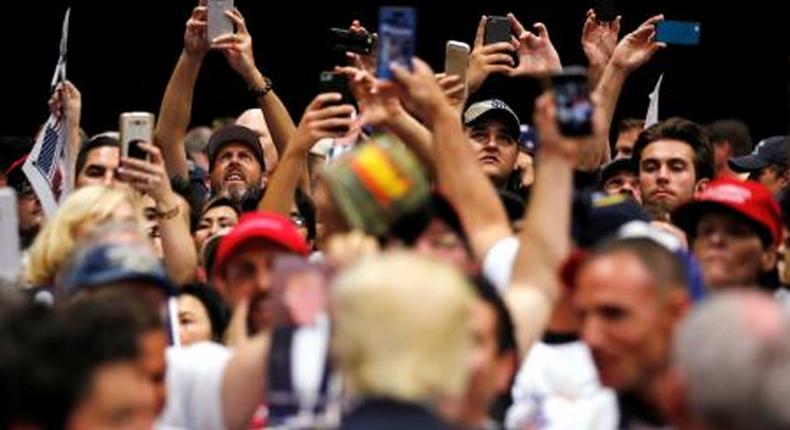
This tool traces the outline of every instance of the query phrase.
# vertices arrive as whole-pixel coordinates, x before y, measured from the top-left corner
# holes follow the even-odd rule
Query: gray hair
[[[675,341],[675,359],[684,378],[691,410],[705,425],[719,429],[790,429],[790,408],[787,403],[790,398],[790,318],[783,307],[769,296],[755,291],[741,290],[722,293],[697,308],[683,324]]]
[[[212,134],[211,128],[203,126],[199,126],[189,130],[184,139],[185,148],[188,153],[203,152],[207,146]]]

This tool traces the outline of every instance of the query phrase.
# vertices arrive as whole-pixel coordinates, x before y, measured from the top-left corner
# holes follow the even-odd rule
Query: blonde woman
[[[71,255],[81,240],[85,237],[96,227],[107,221],[131,222],[140,227],[142,232],[143,219],[139,196],[130,189],[121,187],[108,187],[96,185],[81,188],[69,196],[51,218],[47,220],[43,228],[35,240],[29,251],[29,260],[25,279],[30,286],[52,286],[56,281],[55,277],[62,265]]]

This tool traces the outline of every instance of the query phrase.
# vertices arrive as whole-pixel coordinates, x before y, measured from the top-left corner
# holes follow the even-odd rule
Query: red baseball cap
[[[682,228],[689,236],[693,236],[700,217],[711,210],[723,208],[734,212],[753,222],[760,229],[761,236],[767,234],[766,239],[771,241],[777,247],[783,239],[782,218],[781,210],[776,200],[766,187],[756,181],[742,181],[730,178],[713,181],[700,193],[696,195],[693,201],[678,208],[672,218],[675,224]]]
[[[252,240],[259,240],[281,246],[294,253],[301,255],[307,255],[309,251],[308,247],[304,239],[289,218],[277,213],[267,212],[251,212],[243,215],[236,226],[221,240],[214,265],[214,272],[221,271],[232,255],[243,245]]]

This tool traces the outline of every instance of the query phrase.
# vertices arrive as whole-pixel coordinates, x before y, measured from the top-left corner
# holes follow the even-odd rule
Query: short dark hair
[[[86,142],[81,146],[76,160],[74,176],[73,180],[76,180],[76,178],[83,169],[87,160],[88,154],[94,149],[102,147],[114,147],[120,149],[120,141],[116,138],[107,134],[101,134],[96,136],[95,136]]]
[[[689,289],[689,281],[684,264],[679,257],[669,250],[650,239],[635,237],[636,238],[617,239],[605,242],[598,247],[592,252],[591,257],[595,257],[620,252],[626,252],[635,256],[657,281],[660,293],[672,288],[678,288]]]
[[[643,130],[645,125],[645,121],[640,119],[632,118],[626,118],[621,120],[618,124],[617,131],[618,136],[623,133],[636,129]]]
[[[311,197],[303,192],[298,188],[295,193],[295,204],[297,207],[299,213],[304,219],[308,233],[308,240],[315,240],[316,236],[316,223],[315,206]]]
[[[496,326],[497,352],[501,355],[510,352],[517,353],[517,348],[515,336],[515,328],[509,311],[504,301],[497,290],[487,279],[482,276],[477,276],[474,280],[475,290],[478,298],[494,309],[496,316]]]
[[[726,140],[730,143],[732,150],[732,156],[744,156],[749,154],[753,148],[753,144],[748,126],[742,121],[735,119],[728,119],[715,121],[704,128],[710,137],[712,144]]]
[[[194,297],[199,300],[206,310],[210,321],[212,333],[212,340],[216,342],[220,342],[227,326],[229,317],[228,312],[216,290],[209,286],[204,284],[195,283],[186,285],[180,290],[180,295],[189,295]]]
[[[0,360],[0,375],[4,376],[0,396],[4,404],[0,415],[0,427],[5,428],[15,423],[31,424],[46,429],[63,428],[71,415],[90,387],[92,377],[101,366],[116,363],[132,362],[138,359],[140,352],[139,335],[133,309],[127,302],[96,297],[90,297],[50,312],[37,306],[27,307],[12,313],[0,321],[0,350],[4,351]]]
[[[702,127],[696,123],[682,118],[674,117],[653,125],[643,131],[638,137],[634,146],[633,158],[640,167],[643,150],[650,144],[659,140],[666,139],[679,140],[689,145],[694,152],[695,182],[705,178],[711,179],[714,173],[713,158],[713,151],[709,138]]]
[[[179,175],[175,175],[170,178],[170,182],[173,192],[179,195],[188,203],[190,208],[189,219],[189,226],[194,230],[202,211],[204,202],[203,202],[201,193],[194,187],[192,185],[189,180],[185,179]]]

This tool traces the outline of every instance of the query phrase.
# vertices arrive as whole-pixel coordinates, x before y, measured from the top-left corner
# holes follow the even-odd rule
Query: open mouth
[[[244,183],[245,181],[244,175],[240,172],[236,171],[229,171],[225,176],[225,182],[237,182]]]

